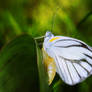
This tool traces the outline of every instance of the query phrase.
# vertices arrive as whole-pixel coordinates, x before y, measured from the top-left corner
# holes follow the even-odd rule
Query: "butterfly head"
[[[49,47],[50,47],[50,45],[49,40],[55,36],[50,32],[48,30],[45,35],[43,46],[45,50],[46,49]]]
[[[45,35],[45,37],[53,37],[54,36],[51,32],[47,31]]]
[[[50,32],[48,30],[45,35],[45,40],[47,41],[55,36]]]

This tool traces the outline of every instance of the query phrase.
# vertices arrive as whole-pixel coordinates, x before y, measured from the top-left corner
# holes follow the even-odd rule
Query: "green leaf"
[[[0,55],[0,92],[39,92],[39,79],[37,65],[36,56],[36,52],[35,43],[33,39],[28,35],[24,35],[17,37],[17,38],[10,42],[1,50]]]
[[[47,74],[44,68],[44,66],[42,62],[43,58],[42,60],[42,53],[36,41],[35,40],[36,44],[37,56],[38,69],[39,71],[40,85],[40,92],[50,92],[50,89],[48,83],[48,79]]]

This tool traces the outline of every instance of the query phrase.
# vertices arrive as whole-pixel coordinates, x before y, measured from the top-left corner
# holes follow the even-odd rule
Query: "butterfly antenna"
[[[36,40],[44,38],[46,36],[43,36],[39,37],[35,37],[34,39]]]
[[[52,22],[51,31],[55,30],[54,29],[55,22],[55,18],[57,14],[57,12],[59,8],[60,7],[57,7],[53,15]]]

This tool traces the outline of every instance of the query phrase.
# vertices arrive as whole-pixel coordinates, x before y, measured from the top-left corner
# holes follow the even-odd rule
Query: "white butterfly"
[[[56,65],[56,71],[60,76],[65,83],[69,85],[74,85],[79,83],[86,79],[86,78],[92,74],[92,48],[85,43],[79,40],[73,38],[61,36],[55,36],[50,32],[46,32],[45,38],[44,39],[43,48],[44,50],[48,55],[49,56],[54,59],[54,61]]]

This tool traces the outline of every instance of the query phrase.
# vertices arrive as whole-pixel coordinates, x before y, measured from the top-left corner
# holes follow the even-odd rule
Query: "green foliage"
[[[53,92],[68,92],[66,91],[75,92],[91,92],[92,78],[92,77],[89,78],[82,83],[72,87],[68,86],[63,83],[58,75],[57,74],[53,82],[49,87],[47,81],[48,80],[47,75],[44,69],[44,66],[42,62],[42,55],[41,50],[38,45],[41,43],[42,45],[42,41],[36,42],[36,44],[33,38],[43,36],[47,30],[49,30],[56,35],[61,35],[73,37],[82,40],[91,46],[92,46],[92,0],[0,0],[0,92],[48,92],[52,91]],[[24,34],[29,34],[27,35]]]

